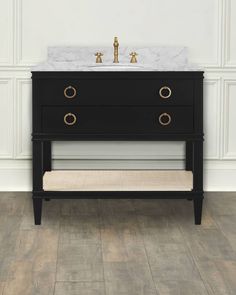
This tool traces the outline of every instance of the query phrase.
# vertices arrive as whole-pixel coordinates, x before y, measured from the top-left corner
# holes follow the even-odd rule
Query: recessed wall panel
[[[220,110],[220,99],[219,94],[220,96],[219,86],[220,80],[214,79],[209,79],[204,81],[204,134],[205,138],[204,145],[204,157],[208,159],[215,159],[219,158],[219,148],[220,126],[221,115]]]
[[[236,107],[236,79],[235,81],[231,80],[226,80],[225,83],[225,88],[224,109],[224,158],[227,159],[236,159],[236,127],[236,117],[235,113]]]
[[[17,104],[16,102],[17,110],[17,158],[29,158],[31,155],[31,146],[32,114],[32,103],[31,92],[32,94],[31,79],[17,79]]]
[[[226,60],[225,61],[226,65],[232,67],[230,66],[236,67],[236,1],[234,0],[226,0],[226,18],[225,22],[226,24],[225,31],[226,37],[225,52],[225,56]]]
[[[12,158],[13,156],[13,102],[12,81],[9,79],[0,78],[0,108],[1,112],[0,119],[0,158]]]
[[[120,46],[131,45],[147,46],[154,45],[182,45],[189,46],[191,61],[209,65],[215,65],[219,63],[219,48],[218,44],[219,30],[219,6],[220,0],[200,0],[196,1],[182,0],[175,1],[171,0],[150,0],[146,1],[140,0],[121,0],[114,5],[114,1],[106,0],[95,1],[89,0],[72,0],[68,1],[48,0],[35,1],[29,0],[18,0],[21,4],[21,8],[19,12],[19,26],[20,44],[18,60],[19,64],[29,64],[44,60],[46,57],[46,47],[52,45],[105,45],[112,46],[113,36],[118,36],[120,41]]]
[[[12,63],[13,59],[13,0],[1,0],[0,3],[0,66],[3,65],[8,65]]]

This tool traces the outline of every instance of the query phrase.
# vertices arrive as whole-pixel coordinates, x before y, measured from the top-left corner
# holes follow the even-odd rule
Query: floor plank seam
[[[4,283],[4,287],[2,291],[2,295],[6,294],[5,293],[6,287],[10,280],[9,281],[10,277],[10,270],[12,266],[12,265],[15,261],[17,248],[17,244],[19,239],[21,230],[20,228],[23,218],[23,216],[20,216],[20,220],[17,226],[17,232],[18,232],[16,236],[14,249],[12,254],[13,256],[11,257],[9,266],[7,271],[6,272],[6,281]],[[23,213],[25,209],[25,204],[24,206]]]
[[[6,287],[6,282],[2,282],[4,283],[3,288],[1,294],[2,295],[4,295],[5,285]]]
[[[88,280],[78,280],[80,281],[76,280],[57,280],[54,282],[59,283],[104,283],[104,280],[92,280],[94,281]]]
[[[226,239],[229,243],[231,246],[231,243],[228,237],[224,232],[221,227],[220,228],[219,222],[216,217],[218,216],[213,214],[212,214],[209,209],[207,203],[204,209],[211,215],[214,222],[214,224],[216,227]],[[231,214],[229,215],[223,214],[221,215],[217,215],[220,216],[236,216],[236,214]],[[234,252],[236,252],[235,250]]]
[[[101,252],[102,266],[103,276],[104,290],[105,293],[103,294],[106,295],[105,278],[104,260],[103,255],[103,250],[102,233],[102,226],[103,224],[102,211],[100,207],[101,203],[100,205],[100,201],[99,199],[95,202],[97,203],[97,207],[99,220],[99,228],[100,238]]]
[[[136,220],[140,234],[141,234],[143,247],[144,247],[145,254],[148,264],[152,279],[153,283],[155,287],[156,293],[157,295],[161,295],[160,294],[158,287],[158,284],[155,283],[153,274],[149,259],[145,243],[143,236],[143,235],[140,225],[138,215],[138,213],[135,206],[135,200],[132,200],[132,203],[133,205],[136,218]]]
[[[202,225],[198,226],[194,225],[192,215],[193,211],[192,202],[168,200],[163,201],[159,200],[107,200],[81,201],[81,204],[64,202],[65,206],[50,202],[45,204],[45,219],[41,226],[35,226],[32,214],[32,199],[28,193],[15,193],[0,197],[1,208],[0,221],[1,226],[0,237],[2,258],[0,262],[0,295],[31,295],[39,292],[43,295],[97,294],[102,295],[126,294],[130,295],[197,294],[205,295],[228,294],[236,294],[236,283],[234,274],[236,269],[236,234],[235,230],[236,206],[236,193],[228,199],[229,193],[207,193],[203,217]],[[94,259],[95,267],[91,270],[88,265],[93,264],[93,256],[97,253]],[[85,256],[80,250],[79,245],[84,246]],[[67,274],[75,270],[75,276]],[[82,275],[89,269],[88,276]],[[121,277],[120,270],[124,271]],[[139,278],[141,283],[136,284]],[[63,259],[69,256],[69,260]]]
[[[202,275],[201,271],[198,266],[196,262],[195,258],[191,250],[191,247],[189,245],[181,226],[178,221],[177,223],[177,225],[182,235],[185,242],[186,247],[188,251],[189,256],[192,260],[198,272],[200,278],[203,284],[208,295],[210,295],[214,294],[214,292],[209,284],[204,280],[204,276]],[[176,213],[175,209],[173,206],[174,213]],[[209,288],[211,292],[210,294],[209,292]]]
[[[208,207],[208,203],[206,202],[205,201],[204,211],[205,209],[207,213],[208,211],[208,214],[212,216],[214,223],[218,230],[220,230],[220,228],[217,222],[217,220],[215,220],[215,218],[214,213],[213,215]]]
[[[219,225],[219,221],[216,220],[214,215],[212,213],[212,218],[213,218],[215,225],[216,223],[217,228],[225,238],[228,242],[231,247],[231,242],[228,237],[224,232]],[[229,216],[236,216],[236,215],[232,215],[234,214],[230,215],[226,215]],[[233,252],[236,253],[236,252],[232,247]],[[225,215],[220,215],[223,216]]]
[[[103,245],[102,234],[102,227],[104,223],[103,215],[101,205],[101,199],[98,199],[97,201],[97,205],[99,217],[100,223],[100,232],[101,246],[102,262],[103,273],[104,285],[104,295],[108,294],[107,293],[106,284],[105,272],[104,263],[104,259],[103,255],[104,251]]]
[[[215,226],[216,224],[217,229],[219,230],[229,243],[231,246],[231,243],[228,237],[221,228],[219,224],[219,220],[218,222],[216,216],[217,218],[217,216],[213,214],[210,215],[212,216]],[[236,216],[236,214],[231,214],[229,215],[223,214],[218,216]],[[208,205],[206,205],[207,211],[208,209]]]
[[[56,263],[55,278],[54,286],[53,295],[55,295],[56,287],[57,277],[58,261],[59,244],[60,240],[61,224],[61,204],[59,205],[60,207],[59,213],[60,211],[59,220],[59,226],[58,230],[59,232],[58,236],[57,251],[56,257],[57,257]]]

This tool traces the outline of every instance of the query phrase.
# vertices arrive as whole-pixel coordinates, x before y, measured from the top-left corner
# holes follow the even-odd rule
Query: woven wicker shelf
[[[43,189],[46,191],[190,191],[193,187],[193,176],[191,171],[175,170],[53,170],[55,171],[45,172],[43,179]]]

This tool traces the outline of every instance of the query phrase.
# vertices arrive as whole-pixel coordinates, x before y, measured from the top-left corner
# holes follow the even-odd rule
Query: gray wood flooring
[[[205,198],[203,220],[201,227],[194,225],[192,202],[184,200],[55,200],[43,203],[43,217],[41,226],[35,226],[33,222],[31,197],[29,193],[0,193],[0,295],[186,295],[202,295],[206,294],[229,295],[236,295],[236,193],[208,193]]]

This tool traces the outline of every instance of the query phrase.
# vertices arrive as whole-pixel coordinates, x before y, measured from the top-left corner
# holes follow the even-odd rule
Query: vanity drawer
[[[90,105],[130,105],[134,106],[139,105],[193,105],[193,98],[194,84],[193,80],[173,80],[167,79],[163,80],[153,79],[151,80],[145,79],[73,79],[41,79],[37,81],[37,95],[40,105],[79,105],[83,106]]]
[[[47,133],[93,133],[100,134],[105,133],[116,134],[139,133],[189,133],[193,132],[193,111],[192,107],[110,107],[112,106],[103,107],[93,106],[89,107],[77,107],[50,106],[42,108],[42,131]]]

